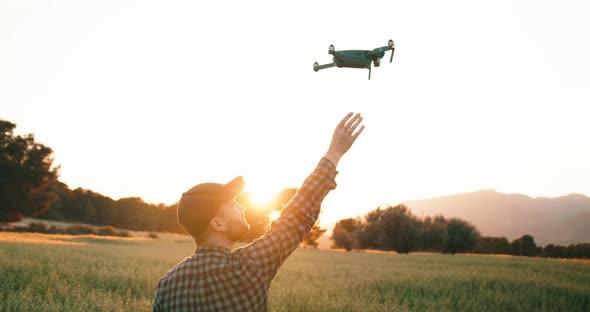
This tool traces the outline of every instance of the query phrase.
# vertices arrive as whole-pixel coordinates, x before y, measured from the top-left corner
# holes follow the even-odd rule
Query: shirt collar
[[[211,254],[215,254],[226,255],[231,253],[231,250],[223,247],[210,245],[206,245],[204,246],[197,246],[195,253],[202,254],[206,254],[204,253]]]

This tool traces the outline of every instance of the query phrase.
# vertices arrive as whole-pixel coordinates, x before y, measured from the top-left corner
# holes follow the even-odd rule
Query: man
[[[208,183],[199,184],[183,194],[178,206],[178,222],[192,237],[196,246],[194,254],[177,264],[160,279],[153,303],[153,311],[267,311],[269,287],[279,268],[310,231],[318,217],[321,203],[330,190],[335,188],[336,167],[340,159],[349,149],[364,129],[364,125],[358,128],[363,119],[360,114],[348,113],[337,126],[334,131],[331,143],[325,155],[291,200],[282,210],[281,215],[264,235],[247,246],[231,250],[232,246],[248,232],[249,228],[242,211],[246,208],[233,199],[243,190],[244,182],[242,177],[238,177],[226,184]]]

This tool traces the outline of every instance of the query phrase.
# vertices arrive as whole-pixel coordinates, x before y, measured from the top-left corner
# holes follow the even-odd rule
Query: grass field
[[[584,261],[573,262],[532,258],[487,256],[423,254],[400,255],[303,249],[299,249],[287,261],[273,282],[270,295],[270,311],[590,311],[590,262]],[[192,253],[194,247],[191,241],[184,239],[164,239],[154,240],[134,238],[127,239],[86,236],[79,237],[0,232],[0,311],[149,311],[158,279],[173,265]]]

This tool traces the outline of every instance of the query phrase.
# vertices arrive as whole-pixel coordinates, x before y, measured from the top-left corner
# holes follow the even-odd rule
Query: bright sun
[[[277,193],[268,191],[266,187],[256,187],[251,185],[248,191],[249,195],[249,199],[252,204],[256,207],[262,209],[271,208],[272,203],[277,197]],[[280,211],[272,210],[268,213],[269,221],[271,222],[276,220],[280,215]]]
[[[265,206],[271,203],[273,199],[275,196],[275,194],[271,192],[259,191],[252,191],[254,192],[250,192],[250,199],[254,205],[261,206]]]

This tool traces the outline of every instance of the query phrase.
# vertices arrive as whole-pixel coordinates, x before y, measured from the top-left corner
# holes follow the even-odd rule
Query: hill
[[[534,235],[537,244],[560,244],[590,242],[590,198],[580,194],[572,194],[554,198],[542,197],[532,198],[526,195],[518,194],[504,194],[490,189],[473,192],[437,197],[429,199],[408,201],[404,203],[417,215],[431,215],[441,214],[447,217],[456,217],[467,220],[475,225],[484,236],[504,236],[511,240],[526,234]]]

